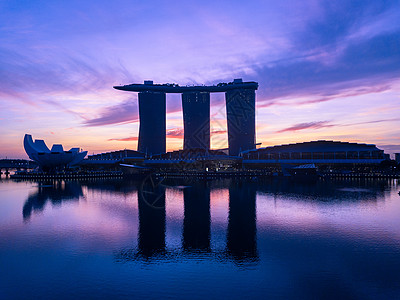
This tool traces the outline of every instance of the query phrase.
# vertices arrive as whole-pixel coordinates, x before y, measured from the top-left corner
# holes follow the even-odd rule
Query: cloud
[[[318,122],[314,122],[302,123],[296,124],[290,127],[278,131],[275,133],[281,133],[295,131],[303,130],[308,129],[316,129],[336,126],[328,123],[330,122],[328,121],[316,121]]]
[[[384,145],[376,145],[379,147],[377,148],[381,148],[391,153],[400,153],[400,144],[388,144]]]
[[[379,35],[372,38],[348,45],[335,64],[325,64],[321,61],[307,60],[307,57],[297,58],[291,61],[279,62],[259,69],[258,75],[265,82],[260,84],[259,97],[257,108],[275,105],[286,105],[285,100],[278,98],[303,97],[318,97],[317,99],[303,100],[296,103],[290,102],[290,105],[303,105],[330,101],[340,97],[348,97],[385,91],[390,89],[390,82],[399,78],[400,52],[400,31]],[[137,105],[129,102],[105,108],[99,117],[83,122],[87,126],[96,126],[137,122]],[[181,110],[181,108],[177,100],[169,104],[169,113]]]
[[[44,100],[41,102],[49,104],[56,107],[62,111],[63,111],[70,114],[74,115],[82,119],[87,120],[88,120],[88,118],[82,114],[74,111],[70,109],[69,109],[60,103],[53,100],[47,99],[49,100]]]
[[[302,46],[302,49],[310,49],[331,47],[340,44],[356,31],[363,27],[366,22],[370,23],[381,18],[385,18],[385,13],[391,10],[396,5],[395,1],[355,0],[352,1],[342,0],[331,1],[327,0],[319,1],[319,12],[318,16],[308,19],[302,32],[298,33],[296,39],[297,45]]]
[[[100,113],[100,116],[96,118],[86,120],[83,124],[86,126],[99,126],[119,124],[125,124],[138,122],[139,119],[138,114],[138,107],[137,102],[130,99],[119,104],[112,106],[105,107]]]
[[[292,101],[289,99],[281,99],[273,100],[261,101],[257,103],[257,108],[267,108],[273,106],[294,106],[314,104],[326,102],[338,99],[340,98],[355,97],[373,93],[379,93],[390,90],[390,84],[382,84],[384,85],[372,86],[361,86],[346,90],[341,90],[339,86],[337,93],[331,95],[327,95],[322,97],[318,97],[313,99],[313,95],[309,95],[310,99],[308,100],[300,100]],[[296,95],[300,97],[304,97],[304,95]]]
[[[375,120],[360,122],[344,124],[331,124],[331,121],[319,121],[303,123],[296,124],[284,129],[275,132],[278,133],[289,132],[302,130],[309,129],[317,129],[321,128],[338,127],[348,127],[360,125],[364,125],[371,124],[387,122],[400,121],[400,118],[392,118],[388,119],[383,119]]]
[[[224,134],[227,133],[227,130],[211,130],[210,135],[211,133],[211,136],[220,134]]]
[[[335,95],[340,96],[341,91],[346,91],[363,87],[388,86],[393,81],[399,78],[400,52],[400,30],[398,32],[379,36],[356,44],[349,45],[344,52],[337,60],[336,64],[330,65],[324,64],[322,60],[316,61],[311,61],[304,58],[295,60],[285,63],[277,63],[260,68],[258,75],[264,80],[260,84],[260,90],[258,93],[264,101],[293,96],[315,96],[320,95],[332,99]]]
[[[384,119],[374,120],[362,122],[346,124],[339,125],[342,126],[351,126],[362,125],[371,124],[387,122],[400,121],[400,118],[392,118],[388,119]]]
[[[125,138],[116,138],[108,139],[108,141],[138,141],[138,137],[129,137]]]
[[[399,2],[365,0],[345,1],[315,1],[317,8],[313,13],[306,13],[303,21],[297,29],[290,33],[291,47],[277,60],[265,62],[254,66],[260,85],[258,93],[259,107],[267,107],[273,105],[278,105],[294,98],[312,97],[309,103],[316,103],[330,101],[343,96],[343,92],[348,93],[360,88],[366,88],[362,93],[373,93],[375,87],[383,87],[389,89],[392,82],[400,77],[400,24],[396,21],[400,16]],[[295,104],[303,105],[308,103],[303,102]]]
[[[100,112],[98,117],[90,119],[86,119],[83,123],[84,126],[95,126],[116,125],[134,123],[139,122],[139,117],[138,102],[132,98],[116,105],[103,108]],[[172,101],[172,103],[168,103],[167,108],[167,113],[172,113],[176,112],[181,111],[181,106],[180,102]]]
[[[0,74],[2,79],[0,82],[0,89],[4,94],[9,93],[12,97],[16,93],[24,94],[28,95],[33,93],[48,94],[53,94],[56,92],[61,92],[75,95],[82,92],[97,91],[107,87],[111,88],[116,77],[126,76],[126,70],[119,65],[111,66],[104,62],[99,62],[92,59],[76,53],[66,53],[62,50],[57,48],[53,49],[33,49],[32,51],[24,53],[21,49],[17,50],[0,47]]]
[[[182,139],[184,135],[184,129],[182,128],[173,128],[171,129],[167,129],[166,134],[167,138],[177,138]]]

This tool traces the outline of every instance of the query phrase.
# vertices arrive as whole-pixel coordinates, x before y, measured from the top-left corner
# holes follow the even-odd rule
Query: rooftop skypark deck
[[[120,86],[114,86],[115,89],[134,92],[146,92],[150,91],[154,92],[173,93],[201,92],[226,92],[232,90],[239,89],[243,89],[258,90],[258,82],[244,82],[240,79],[236,79],[232,82],[228,83],[220,83],[216,85],[208,86],[203,85],[197,86],[181,86],[177,84],[172,84],[168,83],[164,84],[154,84],[153,81],[145,81],[144,84],[132,84]]]

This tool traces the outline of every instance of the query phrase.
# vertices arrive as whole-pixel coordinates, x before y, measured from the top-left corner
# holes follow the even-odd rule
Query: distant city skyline
[[[115,85],[135,83],[151,80],[155,83],[200,84],[211,85],[239,78],[260,83],[256,96],[256,141],[264,146],[319,140],[334,140],[375,144],[389,154],[400,151],[400,1],[287,1],[204,1],[198,2],[184,1],[144,3],[140,1],[86,2],[70,1],[57,4],[44,1],[7,1],[1,1],[0,42],[0,140],[0,158],[27,158],[22,144],[25,132],[49,143],[61,143],[66,147],[79,146],[91,154],[122,149],[136,149],[139,131],[137,94],[121,92],[111,88]],[[167,150],[183,149],[183,119],[180,95],[167,94]],[[225,103],[223,94],[212,94],[210,98],[211,108],[211,149],[227,147]]]

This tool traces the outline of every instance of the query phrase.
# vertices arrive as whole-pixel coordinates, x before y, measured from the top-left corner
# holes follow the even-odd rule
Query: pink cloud
[[[138,137],[129,137],[125,138],[116,138],[108,139],[108,141],[138,141]]]
[[[168,138],[175,138],[182,139],[184,135],[184,129],[182,128],[175,128],[171,129],[168,129],[166,132],[167,139]]]
[[[336,126],[328,123],[330,122],[328,121],[316,121],[318,122],[314,122],[302,123],[296,124],[290,127],[278,131],[275,133],[280,133],[287,132],[303,130],[308,129],[316,129]]]
[[[329,92],[319,98],[306,100],[296,101],[292,102],[287,99],[275,100],[265,99],[265,98],[257,102],[257,108],[267,108],[273,106],[294,106],[321,103],[347,97],[355,97],[373,93],[379,93],[387,91],[391,89],[390,85],[384,84],[386,85],[373,86],[371,87],[367,86],[363,86],[355,89],[343,90],[339,89],[338,91]],[[302,93],[297,95],[294,93],[292,97],[295,98],[313,97],[313,95],[311,94]],[[315,95],[319,95],[316,92]]]
[[[228,131],[224,130],[212,130],[211,132],[211,136],[212,135],[224,134]]]

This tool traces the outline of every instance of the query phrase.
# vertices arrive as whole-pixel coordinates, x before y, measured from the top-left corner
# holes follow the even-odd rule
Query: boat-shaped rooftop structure
[[[252,81],[248,82],[244,82],[240,79],[236,79],[232,82],[228,83],[220,83],[216,85],[208,86],[203,85],[193,86],[188,85],[186,86],[181,86],[177,84],[172,83],[160,84],[154,84],[153,81],[144,81],[144,84],[133,84],[118,86],[114,86],[115,89],[134,92],[150,92],[176,93],[197,92],[207,92],[211,93],[216,92],[225,92],[237,89],[241,89],[258,90],[258,83]]]

